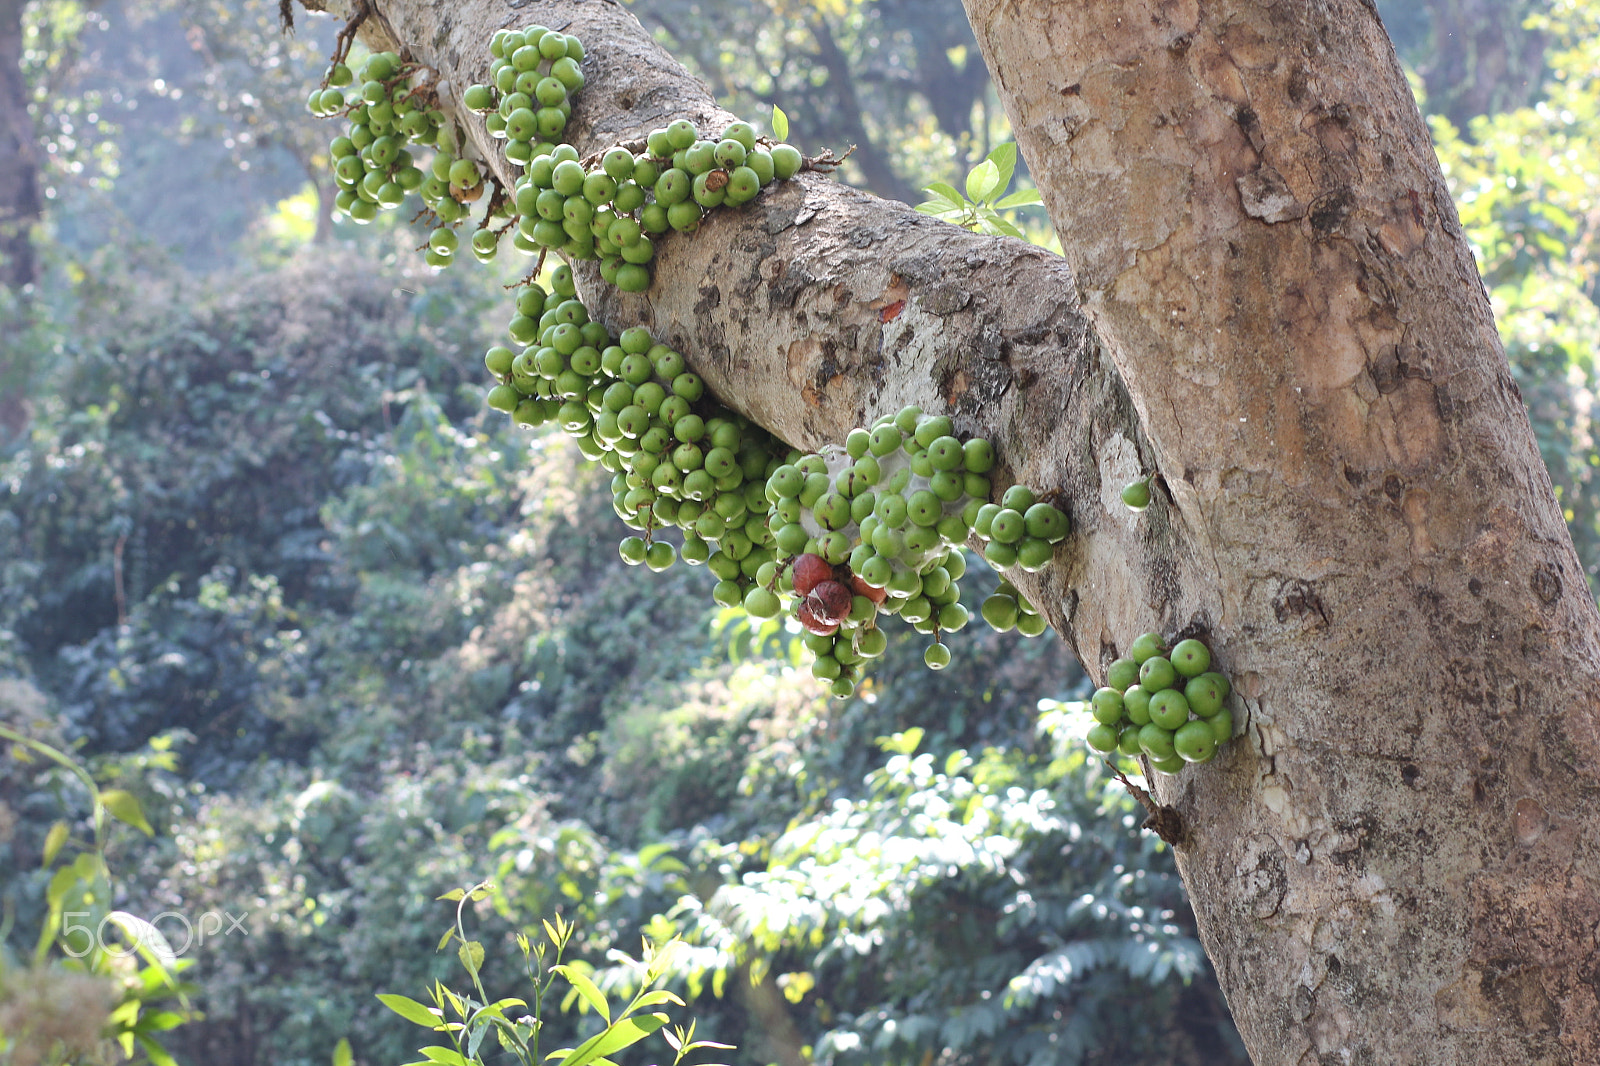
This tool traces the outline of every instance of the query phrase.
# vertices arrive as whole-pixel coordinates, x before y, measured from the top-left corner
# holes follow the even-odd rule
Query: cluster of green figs
[[[866,662],[883,653],[887,640],[877,627],[880,615],[896,615],[934,640],[923,656],[928,666],[939,670],[951,661],[941,634],[963,629],[971,615],[960,601],[960,579],[967,569],[962,547],[974,531],[1006,514],[1017,515],[1016,537],[991,540],[984,556],[997,568],[1019,565],[1014,543],[1026,538],[1045,546],[1045,558],[1032,560],[1031,569],[1044,567],[1055,546],[1071,531],[1067,516],[1022,485],[1007,489],[1000,505],[990,503],[994,448],[981,437],[960,441],[948,416],[926,414],[913,404],[848,433],[845,443],[779,466],[767,479],[768,519],[779,555],[774,585],[760,579],[741,602],[756,617],[773,617],[783,606],[778,593],[793,594],[791,609],[816,657],[811,670],[842,696],[852,693]],[[1030,610],[1026,631],[1043,632],[1043,619]],[[1021,627],[1014,611],[995,628]]]
[[[976,528],[985,529],[994,566],[1039,568],[1071,528],[1066,515],[1022,485],[1009,487],[998,505],[989,502],[994,451],[984,439],[959,440],[950,419],[909,406],[847,436],[844,446],[804,455],[715,400],[679,354],[639,326],[613,338],[578,299],[570,265],[555,269],[549,291],[534,283],[521,286],[508,332],[513,345],[495,345],[484,358],[494,380],[487,403],[530,428],[554,422],[575,439],[581,451],[613,473],[613,507],[634,532],[618,545],[623,560],[661,571],[682,560],[707,567],[717,579],[712,598],[724,606],[741,606],[755,618],[772,618],[787,609],[805,631],[805,643],[816,655],[811,671],[841,697],[852,695],[868,661],[884,653],[888,641],[877,622],[893,614],[935,638],[924,658],[936,670],[951,661],[940,634],[964,628],[971,616],[958,598],[966,564],[961,547]],[[995,628],[1039,635],[1046,623],[1007,582],[984,605],[984,616]]]
[[[470,250],[479,261],[493,260],[503,239],[528,256],[556,250],[570,260],[598,260],[604,280],[629,293],[648,289],[656,238],[670,231],[693,232],[711,208],[748,203],[771,181],[793,177],[805,162],[796,147],[759,138],[750,123],[732,122],[714,138],[704,137],[692,122],[680,119],[651,133],[641,154],[619,146],[586,161],[562,139],[572,109],[571,96],[584,86],[584,47],[577,37],[535,25],[519,30],[498,30],[491,41],[490,84],[472,85],[461,96],[464,106],[483,115],[488,134],[504,140],[504,157],[523,171],[508,191],[500,188],[485,168],[465,154],[462,134],[437,107],[438,95],[424,68],[385,51],[368,57],[357,76],[342,62],[331,66],[325,87],[314,91],[307,104],[313,114],[346,116],[349,130],[330,144],[340,209],[357,222],[371,222],[380,208],[399,206],[410,192],[417,192],[437,220],[425,250],[430,266],[449,266],[459,250],[461,223],[473,223]],[[424,170],[412,151],[417,145],[435,149]]]
[[[571,146],[558,143],[571,109],[569,94],[583,86],[581,43],[575,38],[538,25],[522,30],[499,30],[490,42],[492,84],[471,85],[462,96],[466,107],[485,114],[488,133],[506,139],[505,156],[526,169],[511,192],[516,225],[513,241],[522,250],[558,250],[570,260],[599,260],[602,278],[626,292],[641,292],[649,286],[655,239],[668,231],[693,232],[711,208],[748,203],[772,180],[791,178],[803,165],[801,153],[792,146],[760,139],[749,122],[732,122],[715,138],[702,137],[695,124],[683,118],[650,133],[642,154],[619,146],[585,162]]]
[[[1208,761],[1233,735],[1232,713],[1223,705],[1232,688],[1224,674],[1211,670],[1211,654],[1204,642],[1194,637],[1180,641],[1169,650],[1159,633],[1144,633],[1130,645],[1128,657],[1115,660],[1107,670],[1107,684],[1092,695],[1089,707],[1095,722],[1086,735],[1087,744],[1097,752],[1149,757],[1152,767],[1168,774],[1179,772],[1187,764]]]
[[[814,675],[847,698],[888,643],[879,620],[895,615],[933,639],[924,659],[935,670],[951,662],[941,636],[970,622],[959,595],[967,542],[975,533],[995,570],[1040,571],[1070,531],[1068,515],[1024,485],[1013,485],[991,503],[994,450],[985,439],[960,439],[950,418],[907,406],[819,452],[805,455],[716,401],[678,353],[638,326],[614,336],[579,301],[570,264],[552,271],[549,291],[532,281],[518,287],[509,344],[491,347],[484,361],[495,382],[486,402],[527,427],[558,423],[586,456],[613,472],[613,509],[634,532],[618,545],[623,560],[661,572],[680,558],[715,574],[714,600],[766,620],[787,611],[804,631]],[[805,162],[795,147],[759,139],[749,123],[734,122],[710,139],[685,119],[650,132],[642,154],[619,146],[586,161],[562,141],[574,94],[583,87],[583,46],[576,37],[534,25],[494,34],[489,85],[473,85],[462,95],[522,174],[508,191],[463,151],[463,136],[441,111],[425,69],[386,52],[370,55],[357,74],[338,62],[307,102],[313,114],[345,116],[350,128],[330,145],[340,210],[362,223],[416,191],[438,220],[425,252],[433,267],[454,261],[459,224],[473,221],[472,254],[487,262],[506,236],[525,255],[556,251],[569,260],[599,260],[602,278],[626,292],[648,288],[656,235],[695,231],[711,208],[748,203],[770,182],[796,174]],[[1192,638],[1169,651],[1154,633],[1139,637],[1093,697],[1089,746],[1102,753],[1145,754],[1165,773],[1209,759],[1232,732],[1227,678],[1210,670],[1209,650]],[[1011,582],[1003,580],[980,612],[994,629],[1040,636],[1047,623]],[[1143,479],[1124,491],[1124,502],[1140,510],[1150,501]],[[425,170],[411,146],[434,149]]]
[[[453,225],[468,216],[468,203],[482,197],[482,176],[475,161],[455,159],[456,130],[426,94],[414,91],[408,83],[418,67],[403,62],[396,53],[382,52],[368,56],[357,77],[343,62],[331,65],[326,88],[312,91],[307,108],[321,116],[343,115],[349,123],[347,131],[330,142],[330,156],[338,189],[335,207],[358,223],[370,223],[381,208],[397,208],[411,192],[417,192],[436,214],[442,226],[433,239],[448,250],[439,255],[430,251],[429,262],[445,266],[456,247]],[[429,171],[423,170],[411,149],[412,144],[436,147]]]

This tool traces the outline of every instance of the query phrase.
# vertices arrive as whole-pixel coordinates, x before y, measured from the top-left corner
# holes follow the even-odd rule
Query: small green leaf
[[[501,1017],[506,1008],[514,1006],[526,1007],[528,1003],[524,999],[507,997],[481,1007],[478,1013],[483,1014],[491,1013]]]
[[[441,938],[435,950],[440,951],[444,950],[449,944],[455,936],[455,930],[452,928],[445,933]]]
[[[114,789],[100,793],[100,802],[107,812],[120,821],[140,830],[147,836],[153,836],[154,831],[146,819],[136,797],[127,791]]]
[[[465,890],[458,888],[436,897],[436,900],[443,901],[461,901],[465,896]]]
[[[891,736],[878,738],[878,744],[883,751],[891,754],[912,755],[920,745],[926,731],[921,727],[914,727]]]
[[[669,1021],[665,1014],[654,1013],[619,1020],[575,1050],[563,1050],[552,1053],[548,1058],[566,1057],[560,1060],[558,1066],[587,1066],[600,1058],[632,1045],[662,1028]]]
[[[685,1006],[684,1000],[669,990],[663,989],[657,989],[641,994],[634,1003],[635,1007],[641,1009],[658,1005],[662,1003],[668,1003],[678,1006]]]
[[[465,969],[475,977],[479,974],[485,955],[485,950],[481,942],[473,941],[463,942],[458,951],[458,957]]]
[[[153,1066],[178,1066],[176,1060],[165,1049],[161,1044],[150,1037],[140,1034],[137,1039]]]
[[[999,174],[998,182],[995,187],[994,192],[1000,192],[1009,186],[1014,173],[1017,157],[1017,144],[1013,141],[1008,141],[998,146],[988,154],[987,160],[995,164]]]
[[[176,953],[162,933],[152,924],[144,919],[125,911],[113,910],[107,916],[124,934],[142,957],[170,976],[178,959]]]
[[[44,845],[42,866],[47,868],[52,864],[69,837],[69,827],[66,822],[58,821],[49,829]]]
[[[789,126],[787,116],[780,107],[774,104],[771,126],[776,138],[780,141],[787,141]]]
[[[965,206],[966,201],[952,185],[944,182],[935,182],[925,187],[925,191],[935,195],[955,206]]]
[[[352,1049],[348,1038],[341,1038],[335,1048],[332,1059],[332,1066],[353,1066],[354,1061]]]
[[[430,1062],[445,1064],[445,1066],[474,1066],[471,1062],[454,1049],[440,1046],[432,1046],[418,1049]]]
[[[995,163],[987,159],[978,164],[968,175],[966,181],[967,198],[975,203],[986,200],[999,189],[1000,172]]]
[[[1006,209],[1042,203],[1039,191],[1033,188],[1019,190],[1009,195],[996,202],[993,206],[999,209]]]
[[[48,905],[53,909],[58,908],[69,890],[82,879],[75,864],[60,868],[53,874],[47,888],[46,896]]]
[[[565,965],[552,968],[555,972],[560,973],[572,986],[579,996],[609,1024],[611,1017],[606,997],[587,975],[570,966]]]
[[[486,1021],[470,1031],[467,1047],[467,1054],[476,1061],[481,1046],[484,1040],[493,1029],[492,1025]]]
[[[404,1018],[420,1026],[430,1029],[439,1029],[442,1025],[442,1012],[436,1009],[427,1007],[416,1001],[402,995],[381,993],[376,996],[383,1004]]]
[[[1017,227],[997,214],[991,208],[983,208],[983,220],[990,231],[1022,239],[1023,234]]]

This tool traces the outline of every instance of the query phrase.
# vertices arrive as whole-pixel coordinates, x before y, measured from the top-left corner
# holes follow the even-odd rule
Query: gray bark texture
[[[1157,793],[1182,819],[1178,859],[1211,957],[1257,1064],[1595,1064],[1600,1050],[1600,627],[1424,127],[1373,7],[1361,0],[1129,0],[965,0],[980,44],[1066,250],[1065,261],[1016,241],[976,237],[808,173],[661,245],[651,291],[624,297],[584,272],[584,298],[613,329],[646,323],[680,349],[721,399],[800,447],[816,447],[907,401],[951,413],[960,431],[988,436],[1002,457],[995,490],[1015,481],[1058,492],[1075,528],[1046,572],[1015,577],[1095,677],[1143,630],[1204,636],[1233,680],[1238,738],[1212,763],[1158,779]],[[485,78],[492,30],[538,22],[580,35],[590,52],[569,135],[586,155],[682,116],[716,128],[730,118],[611,0],[382,0],[368,27],[460,87]],[[1156,474],[1153,506],[1136,516],[1119,504],[1118,489],[1140,471]],[[512,174],[476,117],[458,114],[499,175]]]

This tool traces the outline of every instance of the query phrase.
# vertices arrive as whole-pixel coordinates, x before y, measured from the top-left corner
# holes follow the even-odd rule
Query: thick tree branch
[[[1247,734],[1211,764],[1156,783],[1186,828],[1179,858],[1207,945],[1257,1063],[1600,1062],[1600,625],[1493,331],[1492,319],[1409,92],[1368,3],[967,1],[977,35],[1073,266],[1016,242],[975,237],[808,174],[661,246],[652,290],[626,298],[584,273],[584,295],[614,329],[644,321],[681,349],[723,399],[798,445],[815,446],[905,401],[952,412],[961,431],[991,437],[1005,460],[996,477],[1061,491],[1076,528],[1051,568],[1022,584],[1095,675],[1143,629],[1204,633],[1236,685],[1236,713]],[[711,130],[730,118],[610,0],[501,4],[385,0],[367,32],[391,32],[458,91],[486,74],[492,30],[536,21],[581,35],[591,48],[570,133],[585,154],[684,116]],[[1158,472],[1156,502],[1140,517],[1121,508],[1116,489],[1138,472]],[[476,117],[462,116],[503,179],[511,175]]]
[[[1063,259],[1019,241],[978,236],[814,174],[803,174],[738,210],[718,210],[694,235],[669,235],[658,244],[654,286],[639,297],[606,286],[591,267],[579,271],[584,298],[614,330],[644,323],[679,348],[720,399],[799,447],[841,442],[849,429],[909,403],[952,414],[960,431],[996,441],[1002,462],[994,477],[997,490],[1015,480],[1058,493],[1076,528],[1051,567],[1036,575],[1010,575],[1093,670],[1115,657],[1113,634],[1148,629],[1170,606],[1170,558],[1182,551],[1160,500],[1139,521],[1118,502],[1118,491],[1150,462],[1132,404],[1115,372],[1105,363],[1078,307],[1073,279]],[[510,11],[486,0],[457,6],[391,0],[380,7],[397,37],[377,36],[380,48],[411,40],[414,57],[440,70],[447,101],[488,72],[487,38],[502,25],[546,24],[589,41],[585,89],[578,95],[567,135],[584,155],[618,143],[641,143],[647,131],[682,116],[715,130],[735,118],[720,109],[706,88],[669,57],[621,6],[602,0],[533,3]],[[477,115],[456,110],[478,150],[505,181],[513,174]]]

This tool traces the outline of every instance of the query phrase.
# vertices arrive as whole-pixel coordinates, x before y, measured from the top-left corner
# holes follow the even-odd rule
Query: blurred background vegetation
[[[1060,700],[1085,691],[1083,675],[1057,644],[968,629],[943,675],[924,670],[917,641],[897,643],[855,699],[831,702],[802,669],[787,634],[764,638],[710,603],[708,574],[682,566],[660,576],[620,565],[606,487],[563,435],[519,433],[482,407],[481,353],[504,328],[504,271],[424,269],[404,228],[330,223],[324,124],[301,110],[337,27],[312,18],[283,38],[270,0],[0,0],[0,179],[0,726],[74,752],[103,786],[136,795],[155,832],[112,836],[114,886],[87,900],[92,912],[249,915],[242,930],[191,947],[194,1019],[163,1037],[182,1064],[305,1066],[328,1062],[343,1035],[362,1064],[407,1061],[415,1033],[372,998],[377,991],[417,994],[457,964],[435,948],[454,911],[435,896],[489,877],[500,891],[471,910],[501,994],[517,995],[514,932],[558,911],[579,924],[573,953],[610,990],[633,979],[616,959],[646,938],[685,937],[673,978],[708,1036],[737,1045],[736,1064],[1244,1063],[1244,1056],[1202,952],[1168,852],[1135,829],[1136,809],[1085,758]],[[1600,463],[1591,423],[1600,322],[1600,1],[1431,0],[1380,5],[1422,101],[1496,307],[1510,358],[1590,580],[1600,565]],[[912,203],[930,180],[955,181],[1009,133],[956,0],[632,0],[632,10],[736,111],[762,117],[780,103],[806,151],[857,144],[846,179]],[[66,772],[15,748],[0,757],[0,972],[21,973],[48,912],[50,826],[89,817]],[[575,1011],[551,1024],[574,1036],[599,1024]]]

